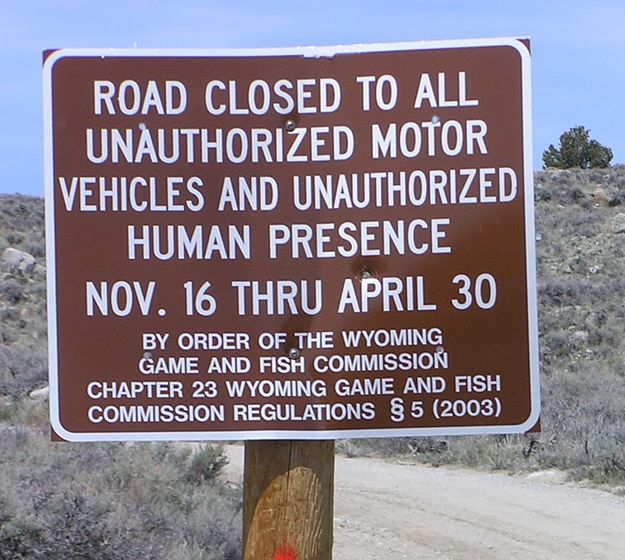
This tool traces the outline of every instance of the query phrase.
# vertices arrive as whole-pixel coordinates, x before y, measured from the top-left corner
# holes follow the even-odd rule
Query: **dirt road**
[[[625,559],[625,499],[600,491],[566,485],[556,473],[515,477],[453,469],[435,468],[369,459],[336,457],[335,536],[334,557],[338,560],[456,560],[522,559],[527,560],[565,560]],[[232,462],[228,476],[235,480],[242,470],[242,446],[229,449]]]

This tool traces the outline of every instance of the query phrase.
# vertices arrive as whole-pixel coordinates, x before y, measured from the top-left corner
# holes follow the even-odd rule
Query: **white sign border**
[[[532,133],[531,98],[531,54],[521,38],[476,39],[365,44],[311,47],[244,49],[112,49],[71,48],[52,51],[43,63],[44,162],[47,275],[48,344],[50,392],[50,417],[53,431],[64,440],[78,442],[101,441],[165,441],[299,439],[317,440],[353,438],[424,436],[442,436],[525,433],[535,427],[540,418],[540,399],[537,314],[533,171],[531,143]],[[299,56],[307,58],[321,58],[344,54],[357,54],[421,50],[453,49],[506,46],[514,48],[520,54],[522,77],[523,144],[525,199],[525,231],[528,314],[531,412],[527,420],[518,425],[424,428],[341,430],[297,430],[192,432],[172,431],[146,432],[114,432],[76,433],[67,431],[61,424],[60,415],[58,368],[56,285],[56,245],[55,240],[52,87],[52,71],[55,63],[63,58],[80,57],[234,57]]]

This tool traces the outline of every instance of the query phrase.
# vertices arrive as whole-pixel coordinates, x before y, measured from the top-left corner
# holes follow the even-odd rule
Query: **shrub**
[[[226,455],[224,454],[222,446],[207,445],[202,445],[192,456],[187,468],[185,476],[186,481],[195,484],[199,484],[213,480],[228,462]]]
[[[149,560],[194,558],[198,560],[236,560],[241,548],[241,493],[213,477],[209,483],[186,482],[193,456],[188,445],[138,443],[132,444],[55,444],[45,440],[49,436],[43,431],[16,428],[0,430],[0,549],[0,560],[17,559],[118,560]],[[219,463],[220,452],[206,445],[201,456],[212,457]]]

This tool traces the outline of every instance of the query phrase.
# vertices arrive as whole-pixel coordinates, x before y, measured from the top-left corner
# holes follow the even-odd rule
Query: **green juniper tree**
[[[578,167],[583,169],[596,168],[605,168],[609,166],[613,156],[611,148],[605,147],[595,140],[590,140],[590,131],[582,126],[576,126],[565,132],[560,137],[560,146],[558,149],[551,144],[543,154],[543,163],[545,168],[549,168],[568,169]]]

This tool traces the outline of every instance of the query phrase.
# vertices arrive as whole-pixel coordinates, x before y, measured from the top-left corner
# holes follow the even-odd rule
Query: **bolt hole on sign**
[[[56,50],[43,53],[51,408],[53,433],[64,440],[317,439],[528,432],[539,422],[529,40],[489,39],[308,48],[245,50]]]

